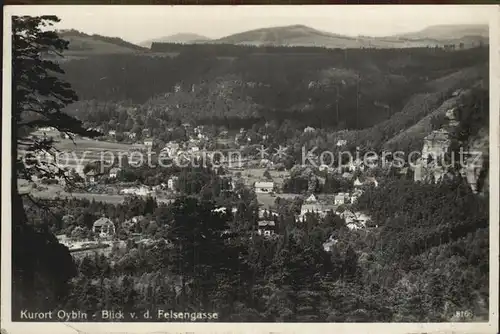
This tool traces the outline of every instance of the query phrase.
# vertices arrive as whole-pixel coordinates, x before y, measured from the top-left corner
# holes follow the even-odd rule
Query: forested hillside
[[[84,229],[88,231],[93,221],[103,214],[113,219],[129,219],[135,216],[144,215],[135,230],[157,241],[150,247],[129,243],[126,249],[113,249],[110,257],[88,257],[76,262],[78,273],[67,285],[66,301],[45,306],[74,308],[93,313],[103,308],[139,311],[169,308],[219,313],[219,321],[280,322],[425,322],[462,321],[464,313],[469,321],[484,321],[488,316],[489,291],[488,199],[473,195],[467,185],[459,182],[435,185],[416,184],[411,181],[392,179],[383,185],[366,192],[359,200],[357,208],[370,213],[379,228],[365,231],[350,231],[338,216],[329,215],[322,224],[312,215],[306,222],[295,222],[287,208],[277,222],[280,236],[271,240],[251,234],[256,210],[249,192],[236,201],[240,212],[236,215],[221,215],[213,212],[214,203],[196,197],[182,197],[170,205],[158,205],[151,199],[132,198],[117,206],[97,202],[60,200],[50,203],[54,214],[41,216],[42,209],[33,206],[28,212],[29,219],[38,224],[69,233]],[[324,250],[323,243],[331,234],[337,241],[328,252]],[[119,236],[124,232],[125,226],[118,226]]]
[[[111,37],[94,34],[90,35],[76,30],[63,30],[58,31],[58,35],[65,40],[69,42],[68,49],[63,53],[68,56],[89,56],[103,54],[111,54],[134,53],[147,51],[147,49],[129,42],[127,42],[120,38],[116,37]]]
[[[217,123],[232,128],[240,127],[246,118],[248,127],[257,122],[291,120],[301,126],[340,128],[367,128],[379,123],[400,112],[409,101],[414,101],[413,108],[422,108],[422,103],[427,103],[431,107],[437,106],[452,90],[468,84],[487,74],[487,47],[450,52],[439,49],[353,50],[333,50],[315,49],[313,53],[303,53],[300,48],[288,48],[277,53],[278,48],[272,50],[244,47],[238,50],[241,54],[235,57],[221,57],[211,51],[218,51],[213,46],[195,45],[193,49],[187,49],[175,57],[152,57],[129,55],[98,56],[71,61],[64,64],[65,76],[72,84],[81,100],[111,101],[139,106],[143,115],[152,112],[174,120]],[[177,93],[173,90],[178,84]]]

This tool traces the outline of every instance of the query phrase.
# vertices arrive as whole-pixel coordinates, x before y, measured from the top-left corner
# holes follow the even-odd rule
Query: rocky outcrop
[[[462,172],[470,185],[472,190],[476,193],[487,193],[489,189],[489,129],[484,128],[475,136],[471,138],[467,144],[468,152],[468,157],[463,167],[463,171]]]
[[[425,138],[422,150],[422,157],[416,161],[414,168],[414,180],[420,182],[437,183],[447,179],[452,179],[458,177],[466,179],[471,188],[474,193],[483,193],[488,192],[489,180],[489,146],[488,129],[483,129],[466,143],[462,143],[461,155],[454,154],[452,158],[459,167],[459,173],[455,172],[455,168],[448,167],[450,162],[446,157],[450,153],[450,148],[453,143],[448,131],[443,129],[434,131]],[[454,121],[454,117],[450,117],[450,122]]]

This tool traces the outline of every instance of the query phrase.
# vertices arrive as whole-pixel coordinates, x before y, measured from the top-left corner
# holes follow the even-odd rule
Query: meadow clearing
[[[91,193],[69,192],[65,191],[62,186],[58,184],[50,185],[36,185],[32,182],[29,182],[25,180],[18,180],[19,193],[23,194],[28,193],[34,198],[46,199],[65,198],[72,198],[93,200],[103,202],[115,204],[123,203],[126,195],[122,195],[116,194],[117,195],[103,194]]]
[[[285,199],[292,200],[296,197],[300,197],[302,195],[298,194],[286,193],[275,194],[274,196],[270,194],[261,193],[257,193],[256,196],[257,196],[257,200],[260,206],[265,209],[270,209],[274,208],[276,199],[279,197]]]
[[[143,150],[146,147],[142,144],[138,144],[122,143],[83,138],[66,139],[60,137],[58,132],[54,131],[36,131],[31,134],[38,136],[45,136],[54,138],[54,147],[58,152],[54,155],[43,155],[39,156],[42,160],[47,159],[55,159],[57,165],[74,169],[82,175],[84,166],[95,161],[106,161],[110,162],[117,159],[119,160],[133,151]],[[20,148],[18,157],[23,158],[24,151]]]

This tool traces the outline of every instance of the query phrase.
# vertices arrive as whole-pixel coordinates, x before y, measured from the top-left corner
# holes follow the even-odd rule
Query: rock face
[[[444,157],[445,154],[448,153],[451,143],[449,132],[443,129],[441,129],[432,132],[432,133],[424,138],[424,145],[422,151],[422,158],[427,160],[430,156],[434,160],[441,160],[438,158]]]
[[[444,176],[451,176],[451,171],[446,167],[444,165],[445,156],[449,151],[451,144],[449,132],[443,129],[439,129],[432,132],[432,133],[425,137],[421,158],[417,160],[414,170],[414,181],[431,182],[436,183],[443,180]]]
[[[474,193],[483,193],[488,191],[488,170],[489,160],[488,129],[483,129],[466,143],[467,149],[463,151],[463,156],[454,156],[453,159],[460,164],[460,172],[457,176],[446,162],[444,158],[449,153],[452,142],[448,130],[440,129],[434,131],[425,138],[422,150],[422,157],[416,161],[414,168],[414,181],[433,183],[437,183],[446,179],[451,179],[459,176],[465,178]],[[455,118],[448,117],[451,123]]]
[[[478,185],[484,165],[484,159],[480,156],[478,161],[473,161],[476,159],[472,157],[467,160],[467,164],[465,168],[465,177],[470,186],[474,193],[481,191],[481,189],[479,189]]]
[[[476,193],[487,193],[489,185],[489,132],[487,128],[484,128],[475,136],[469,140],[468,147],[468,157],[466,160],[464,168],[465,176],[472,189]]]

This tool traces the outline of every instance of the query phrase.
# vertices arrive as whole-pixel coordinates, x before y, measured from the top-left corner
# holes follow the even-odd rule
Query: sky
[[[113,37],[119,37],[129,42],[138,43],[147,40],[179,33],[194,33],[211,38],[218,38],[236,33],[259,28],[300,24],[320,30],[346,35],[387,36],[402,33],[418,31],[432,25],[455,24],[488,24],[492,8],[487,6],[457,5],[450,6],[404,5],[382,5],[374,6],[350,5],[308,6],[304,5],[286,6],[111,6],[5,6],[6,9],[14,11],[18,14],[35,15],[57,15],[61,20],[56,29],[74,29],[90,34],[97,34]]]

